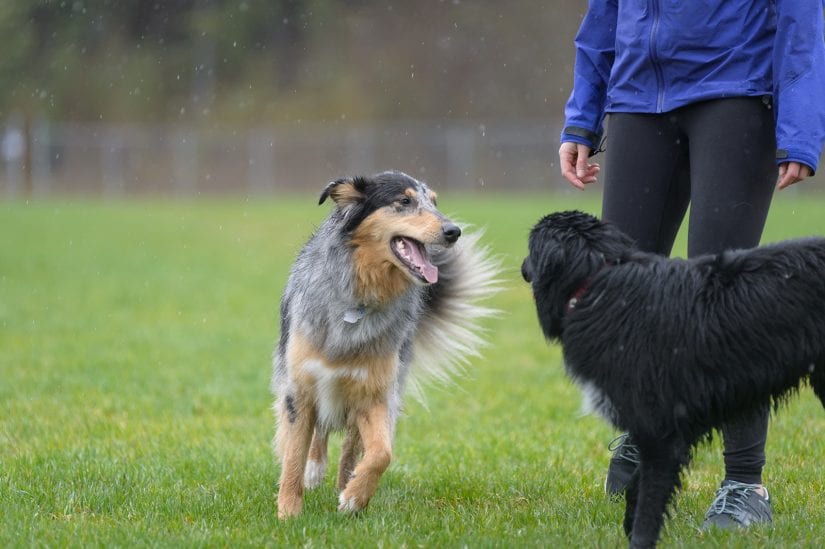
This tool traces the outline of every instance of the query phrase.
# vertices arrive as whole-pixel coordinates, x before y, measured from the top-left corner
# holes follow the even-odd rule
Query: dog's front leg
[[[673,445],[664,442],[657,448],[651,451],[640,446],[641,458],[639,469],[639,489],[638,498],[635,504],[635,515],[633,520],[630,541],[630,547],[634,549],[645,549],[655,547],[658,540],[667,510],[667,506],[679,483],[679,476],[681,465],[679,457],[671,457],[671,453],[676,456],[681,456],[685,451],[673,451]]]
[[[315,422],[315,410],[309,398],[289,394],[285,397],[280,405],[284,408],[279,411],[278,442],[282,467],[279,485],[278,504],[278,518],[283,519],[300,514],[303,499],[304,485],[304,471]]]
[[[342,444],[339,465],[337,486],[339,493],[343,492],[352,476],[354,470],[358,459],[363,451],[363,447],[361,443],[361,438],[357,426],[349,426]]]
[[[356,424],[364,450],[364,457],[355,469],[339,498],[339,510],[355,512],[365,508],[374,494],[380,477],[390,464],[392,454],[388,412],[386,403],[382,401],[374,404],[367,410],[358,414],[356,418]]]
[[[328,444],[328,432],[321,430],[316,426],[309,451],[304,476],[304,485],[306,489],[312,489],[321,485],[324,479],[328,462],[327,446]]]

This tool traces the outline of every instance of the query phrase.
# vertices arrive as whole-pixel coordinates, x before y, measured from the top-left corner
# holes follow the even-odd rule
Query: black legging
[[[602,216],[635,239],[640,249],[668,256],[689,204],[688,257],[735,248],[749,248],[758,245],[765,222],[777,176],[775,161],[775,125],[770,101],[766,98],[742,97],[706,101],[661,114],[614,113],[609,116]],[[769,411],[765,408],[752,416],[731,422],[723,427],[726,480],[759,484],[764,463]]]

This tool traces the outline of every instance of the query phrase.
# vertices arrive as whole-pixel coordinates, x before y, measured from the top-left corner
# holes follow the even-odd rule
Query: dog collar
[[[575,308],[579,301],[589,288],[590,279],[588,278],[578,287],[567,302],[565,308],[565,315],[571,311]]]
[[[614,262],[607,262],[604,264],[592,275],[584,280],[571,295],[565,306],[565,314],[567,314],[575,308],[581,299],[588,290],[591,282],[594,277],[607,267],[617,265],[618,261]]]

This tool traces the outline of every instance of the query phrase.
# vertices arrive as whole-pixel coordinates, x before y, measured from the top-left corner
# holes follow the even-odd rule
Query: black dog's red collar
[[[565,308],[565,314],[567,314],[574,309],[580,300],[588,290],[591,280],[606,267],[612,266],[618,264],[613,262],[608,262],[603,265],[592,275],[584,280],[571,295],[571,296],[566,303]]]
[[[567,302],[565,306],[565,314],[567,314],[576,307],[579,301],[589,288],[590,279],[588,278],[583,282],[571,296]]]

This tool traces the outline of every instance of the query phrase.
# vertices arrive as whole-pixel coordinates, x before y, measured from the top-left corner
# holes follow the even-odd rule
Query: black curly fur
[[[679,476],[695,444],[724,423],[767,403],[778,404],[807,378],[825,406],[825,238],[807,238],[687,260],[667,258],[637,251],[629,238],[614,227],[580,211],[549,214],[534,227],[529,237],[529,254],[522,267],[525,279],[531,283],[539,320],[547,339],[561,342],[568,374],[586,389],[595,408],[615,426],[630,433],[641,452],[640,474],[627,499],[625,526],[633,547],[655,546],[669,501],[679,484]],[[575,308],[566,307],[569,299],[578,291]]]

